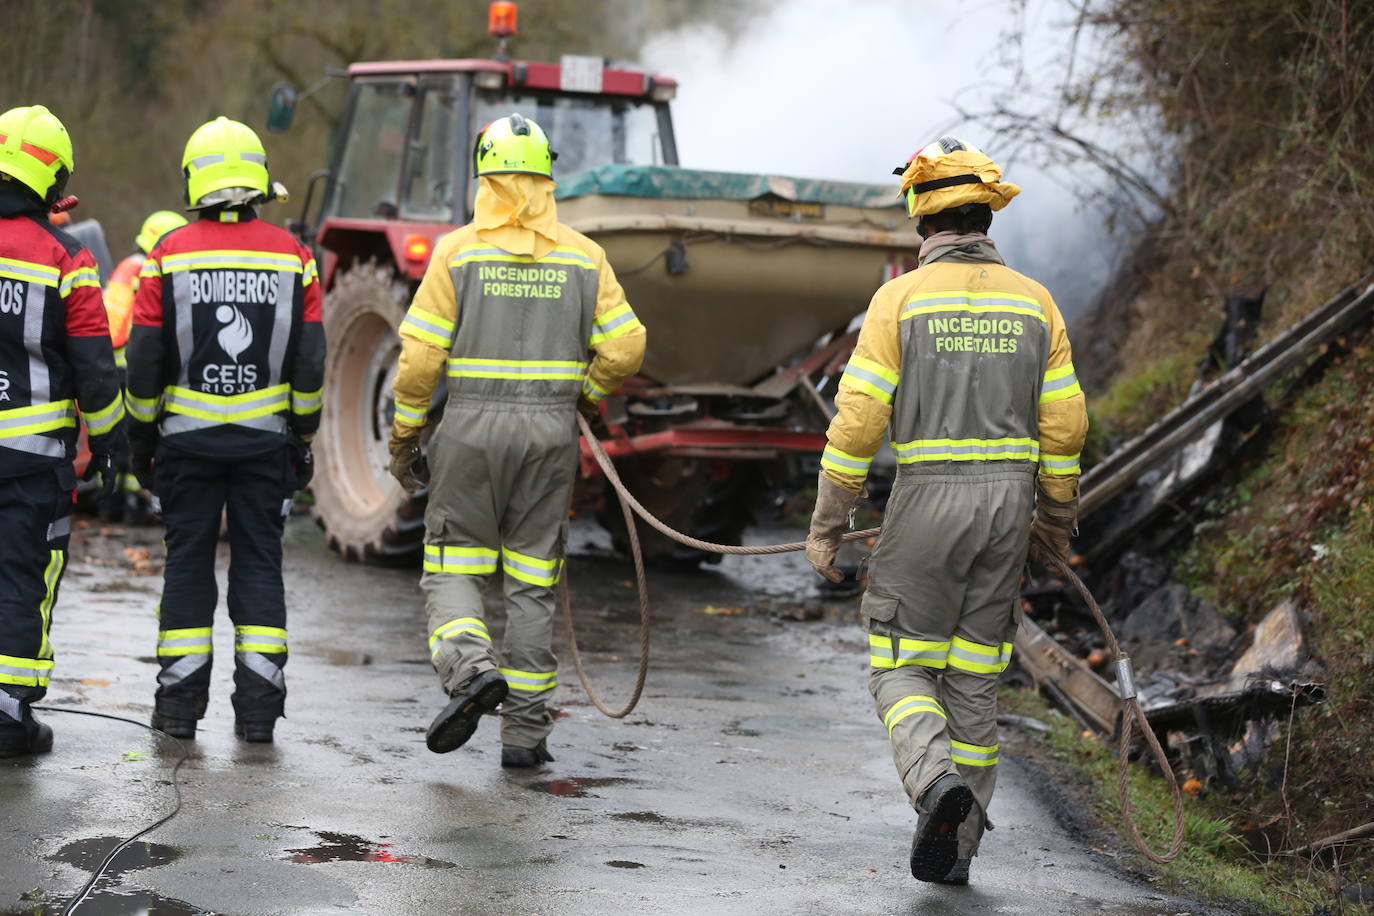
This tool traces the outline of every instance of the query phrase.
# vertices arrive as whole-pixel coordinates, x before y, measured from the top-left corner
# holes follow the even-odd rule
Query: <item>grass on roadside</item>
[[[1052,727],[1037,739],[1052,758],[1067,766],[1088,791],[1081,801],[1102,824],[1119,835],[1125,863],[1159,874],[1167,890],[1206,901],[1238,906],[1255,913],[1276,914],[1312,913],[1313,907],[1331,900],[1330,892],[1309,880],[1263,864],[1250,853],[1235,827],[1238,815],[1219,800],[1185,795],[1185,838],[1181,856],[1166,866],[1153,866],[1137,853],[1127,837],[1117,798],[1117,763],[1112,754],[1114,744],[1083,736],[1075,721],[1052,710],[1040,696],[1031,690],[1003,689],[999,698],[999,710],[1032,717]],[[1171,795],[1163,779],[1135,763],[1130,770],[1130,798],[1139,831],[1155,851],[1165,851],[1174,831]]]

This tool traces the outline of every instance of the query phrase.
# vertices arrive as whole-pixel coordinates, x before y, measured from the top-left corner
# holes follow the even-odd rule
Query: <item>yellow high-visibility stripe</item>
[[[950,645],[950,641],[938,641],[898,638],[897,650],[894,654],[892,638],[884,636],[869,634],[870,652],[870,663],[873,668],[892,669],[908,666],[919,666],[937,669],[945,669],[947,662],[947,655]]]
[[[884,718],[884,722],[890,737],[897,724],[912,715],[924,712],[932,713],[939,716],[943,719],[948,718],[939,703],[935,698],[919,695],[905,697],[892,706]]]
[[[17,259],[0,257],[0,277],[27,282],[34,282],[50,288],[57,288],[61,280],[61,270],[53,266]]]
[[[589,347],[593,347],[605,341],[619,338],[643,326],[627,302],[594,318],[592,330],[589,340]]]
[[[873,460],[871,456],[867,458],[851,455],[827,443],[822,455],[821,462],[822,467],[850,476],[861,477],[866,477]]]
[[[947,663],[950,668],[978,674],[999,674],[1007,668],[1011,656],[1012,644],[989,645],[981,644],[956,636],[951,641]]]
[[[185,270],[231,269],[286,271],[304,274],[305,267],[298,257],[287,254],[261,251],[227,249],[223,250],[205,250],[182,254],[171,254],[162,256],[161,271],[167,273]]]
[[[983,439],[971,438],[967,439],[943,439],[915,440],[903,443],[892,442],[898,462],[903,464],[928,461],[948,461],[1037,460],[1039,455],[1039,442],[1030,438],[1015,438]]]
[[[411,426],[422,427],[427,423],[428,405],[412,406],[397,399],[394,403],[394,415],[397,422]]]
[[[0,410],[0,440],[47,432],[65,428],[75,428],[76,424],[75,402],[69,399],[4,410]]]
[[[436,654],[443,640],[455,637],[465,633],[473,635],[487,642],[491,642],[491,638],[486,625],[480,618],[465,617],[452,619],[437,627],[429,637],[428,643],[432,655]]]
[[[212,650],[212,628],[208,627],[162,630],[158,631],[158,642],[156,654],[160,657],[170,657],[197,654],[210,654]]]
[[[54,662],[50,659],[34,659],[0,655],[0,684],[35,687],[48,686]]]
[[[1074,476],[1080,473],[1081,469],[1080,458],[1082,453],[1076,453],[1072,455],[1055,455],[1043,452],[1040,456],[1040,468],[1044,473],[1054,476]]]
[[[53,654],[49,637],[51,625],[51,616],[56,594],[57,585],[65,565],[65,551],[51,550],[49,562],[44,573],[45,596],[40,605],[40,614],[42,621],[42,636],[39,656],[43,659],[51,659]]]
[[[266,654],[281,654],[287,652],[287,631],[282,628],[253,625],[235,626],[235,651],[254,651]]]
[[[851,357],[839,384],[865,393],[885,404],[892,402],[900,378],[899,374],[876,362],[856,355]]]
[[[107,406],[102,409],[82,414],[89,435],[102,435],[110,432],[125,415],[124,403],[122,394],[116,394],[115,398]]]
[[[68,296],[73,289],[84,287],[100,288],[100,282],[98,274],[94,267],[80,267],[62,277],[59,286],[59,294],[64,298]]]
[[[502,552],[502,566],[506,573],[521,581],[537,586],[550,587],[557,583],[561,570],[562,560],[537,558],[503,547]]]
[[[488,574],[496,570],[498,554],[496,550],[477,547],[463,547],[426,544],[424,548],[423,569],[427,572],[474,575]]]
[[[129,415],[139,422],[152,422],[156,421],[159,411],[160,398],[156,397],[150,398],[140,398],[126,392],[125,398]]]
[[[983,767],[996,765],[999,760],[999,745],[982,746],[951,739],[951,758],[954,763],[969,766]]]
[[[1032,297],[1006,292],[948,290],[917,294],[908,299],[899,319],[905,320],[921,315],[945,312],[954,312],[971,314],[1006,313],[1028,315],[1048,324],[1042,304]]]
[[[322,409],[322,398],[323,388],[310,392],[299,391],[293,388],[291,392],[291,410],[294,415],[305,416],[318,412]]]
[[[287,412],[289,408],[289,384],[283,384],[236,395],[216,395],[177,386],[168,386],[165,390],[164,405],[168,413],[183,415],[218,423],[230,423]],[[258,406],[233,410],[235,406],[258,401],[265,402]],[[186,401],[204,404],[210,409],[204,409],[193,406]]]
[[[1066,399],[1082,392],[1072,362],[1063,366],[1048,370],[1044,375],[1039,403],[1044,404]]]
[[[454,357],[449,360],[448,376],[456,378],[482,378],[533,381],[568,380],[582,381],[588,365],[584,362],[567,360],[530,360]]]

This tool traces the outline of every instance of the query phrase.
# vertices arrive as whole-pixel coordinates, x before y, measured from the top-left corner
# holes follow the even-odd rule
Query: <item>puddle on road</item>
[[[398,855],[392,852],[392,843],[370,841],[358,836],[328,831],[312,831],[323,843],[315,847],[284,850],[290,861],[303,864],[315,864],[331,862],[383,862],[412,864],[440,868],[456,867],[454,863],[421,856]]]
[[[164,897],[149,891],[118,887],[118,877],[133,871],[165,865],[180,859],[184,854],[182,850],[156,843],[136,842],[121,850],[111,863],[86,899],[79,906],[80,912],[94,916],[186,916],[211,912],[187,902]],[[63,862],[88,873],[94,870],[113,847],[122,841],[120,837],[93,837],[70,842],[46,858],[51,861]],[[40,912],[46,916],[63,912],[66,900],[57,900],[43,906]]]
[[[645,811],[637,812],[622,812],[610,814],[611,819],[634,822],[659,824],[663,825],[671,823],[671,819],[655,812]]]
[[[604,863],[608,866],[618,868],[635,869],[648,867],[643,863],[625,860],[611,860]]]
[[[567,779],[532,783],[529,788],[559,797],[583,798],[590,797],[599,797],[590,790],[598,788],[632,783],[636,780],[620,777],[593,777],[589,778],[576,777]]]

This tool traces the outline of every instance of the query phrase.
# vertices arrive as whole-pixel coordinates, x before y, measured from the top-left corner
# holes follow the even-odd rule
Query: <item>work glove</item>
[[[589,426],[595,427],[602,419],[601,414],[600,405],[593,402],[584,395],[579,395],[576,405],[577,412],[587,421]]]
[[[100,474],[100,483],[94,497],[96,502],[103,502],[113,496],[116,491],[118,483],[118,474],[115,469],[117,456],[113,451],[93,452],[81,479],[85,481],[91,480],[96,474]]]
[[[1078,500],[1076,495],[1067,501],[1059,501],[1047,495],[1043,488],[1037,485],[1036,504],[1030,532],[1029,556],[1032,561],[1047,569],[1057,569],[1056,560],[1067,563],[1069,555],[1069,539],[1076,527]]]
[[[130,470],[137,480],[141,488],[152,492],[154,480],[153,464],[159,437],[159,432],[156,423],[135,422],[128,425],[128,434],[131,457]]]
[[[805,549],[807,560],[820,575],[832,582],[841,582],[845,576],[834,565],[843,534],[852,528],[852,515],[860,499],[860,494],[854,493],[832,482],[822,474],[819,478],[817,496]]]
[[[399,427],[394,430],[389,443],[390,459],[390,472],[406,492],[412,494],[428,486],[430,476],[428,466],[419,444],[420,427]]]
[[[312,480],[314,472],[313,455],[310,439],[296,435],[292,435],[291,440],[293,469],[295,476],[295,491],[302,492],[306,490]]]

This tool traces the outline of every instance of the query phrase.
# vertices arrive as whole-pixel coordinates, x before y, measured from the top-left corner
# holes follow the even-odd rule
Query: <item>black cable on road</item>
[[[101,712],[50,706],[33,706],[36,711],[74,714],[106,719],[134,725],[175,742],[181,755],[171,771],[171,783],[175,796],[175,805],[169,813],[118,843],[102,860],[77,894],[66,903],[61,916],[70,916],[87,897],[119,852],[154,830],[170,821],[182,810],[182,797],[178,778],[179,770],[190,757],[189,751],[181,740],[147,724],[134,719]]]

